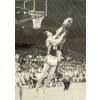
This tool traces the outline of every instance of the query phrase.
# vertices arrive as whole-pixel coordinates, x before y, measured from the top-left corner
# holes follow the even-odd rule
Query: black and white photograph
[[[15,0],[15,100],[86,100],[86,0]]]

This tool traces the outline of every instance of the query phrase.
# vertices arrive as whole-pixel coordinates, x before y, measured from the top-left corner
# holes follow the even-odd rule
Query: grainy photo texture
[[[15,99],[18,100],[85,100],[86,94],[85,89],[86,91],[86,1],[84,0],[15,0],[15,84]]]

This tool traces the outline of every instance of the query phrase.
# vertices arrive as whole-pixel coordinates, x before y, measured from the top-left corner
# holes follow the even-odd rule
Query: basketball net
[[[44,17],[45,16],[40,16],[42,17],[37,17],[33,19],[32,20],[33,24],[33,28],[36,29],[40,28],[41,27],[41,23]]]

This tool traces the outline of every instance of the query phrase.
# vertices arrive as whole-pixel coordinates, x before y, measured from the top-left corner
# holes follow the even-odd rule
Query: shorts
[[[45,62],[51,66],[57,66],[57,63],[58,61],[56,56],[48,55],[45,57]]]

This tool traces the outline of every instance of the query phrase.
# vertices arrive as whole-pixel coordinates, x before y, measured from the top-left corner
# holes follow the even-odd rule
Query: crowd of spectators
[[[30,49],[17,49],[16,51],[15,58],[16,73],[20,73],[20,77],[21,77],[23,81],[22,80],[23,85],[28,85],[29,83],[29,77],[32,72],[34,72],[37,77],[38,77],[42,70],[44,62],[45,54],[46,56],[46,50],[44,49],[36,48],[32,48]],[[79,53],[69,50],[68,49],[68,54],[64,56],[64,58],[62,62],[60,63],[59,67],[59,71],[64,74],[65,77],[70,77],[71,82],[79,83],[80,82],[86,82],[86,63],[85,56],[83,54]],[[54,75],[51,81],[53,87],[54,86],[61,86],[60,78],[55,75]]]

